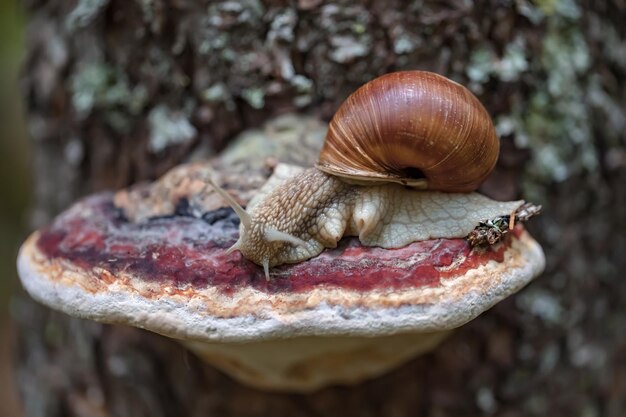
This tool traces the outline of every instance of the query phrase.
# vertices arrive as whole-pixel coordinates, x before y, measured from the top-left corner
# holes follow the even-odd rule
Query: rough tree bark
[[[33,227],[42,225],[81,194],[154,178],[181,161],[213,154],[238,132],[285,111],[309,111],[327,119],[347,94],[375,75],[398,69],[428,69],[447,75],[471,87],[494,116],[504,147],[495,178],[485,184],[482,191],[498,198],[522,197],[544,205],[544,214],[529,225],[532,233],[542,242],[549,261],[545,274],[521,293],[499,305],[453,335],[438,350],[378,379],[353,387],[330,388],[311,395],[269,394],[243,387],[198,360],[175,343],[143,331],[76,320],[45,309],[24,296],[14,302],[13,314],[20,330],[17,358],[19,386],[28,416],[85,416],[378,415],[623,416],[626,412],[626,302],[625,263],[626,93],[622,80],[626,77],[625,6],[620,0],[580,3],[573,0],[536,1],[430,1],[372,0],[364,2],[305,0],[186,1],[144,0],[26,0],[29,20],[23,82],[30,134],[35,144],[35,198]]]

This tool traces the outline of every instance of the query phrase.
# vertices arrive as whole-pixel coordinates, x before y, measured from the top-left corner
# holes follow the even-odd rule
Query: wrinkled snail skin
[[[343,103],[333,118],[317,165],[301,172],[274,188],[247,212],[213,182],[213,186],[235,210],[241,219],[240,238],[228,251],[239,250],[245,258],[263,266],[268,279],[270,266],[303,261],[320,254],[324,248],[333,248],[344,235],[358,236],[362,244],[388,248],[404,246],[414,241],[438,237],[464,237],[480,221],[511,213],[522,202],[498,203],[474,193],[465,195],[452,193],[471,193],[492,171],[498,158],[499,142],[492,122],[487,112],[475,96],[464,87],[438,74],[420,71],[389,73],[362,86]],[[393,183],[429,190],[417,191]]]
[[[364,85],[353,93],[340,107],[331,121],[317,167],[327,173],[352,179],[358,182],[375,181],[386,181],[397,182],[421,188],[448,192],[470,192],[476,189],[494,168],[499,152],[499,141],[489,114],[479,101],[469,90],[457,83],[437,74],[421,71],[404,71],[384,75]]]
[[[260,203],[250,210],[250,226],[240,225],[240,238],[231,249],[238,249],[243,256],[266,268],[285,263],[292,263],[308,259],[318,254],[326,247],[335,247],[344,234],[349,209],[354,193],[353,187],[314,168],[310,168],[292,178],[271,191]]]

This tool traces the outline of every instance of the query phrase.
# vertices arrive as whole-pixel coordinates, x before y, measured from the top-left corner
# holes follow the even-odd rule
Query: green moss
[[[583,170],[593,170],[598,166],[590,130],[590,110],[585,101],[587,84],[580,79],[589,66],[589,52],[581,34],[575,26],[564,25],[558,21],[551,24],[545,39],[541,61],[546,73],[545,82],[530,100],[528,107],[516,109],[517,116],[520,120],[522,133],[518,138],[518,145],[529,145],[534,153],[533,164],[533,171],[541,180],[550,179],[558,181],[564,180],[573,173]]]
[[[144,14],[144,21],[149,22],[153,21],[155,16],[154,9],[154,0],[140,0],[139,2],[142,8],[142,10]]]
[[[591,108],[586,100],[593,88],[592,78],[587,75],[590,65],[590,53],[581,30],[577,5],[568,0],[540,1],[538,5],[545,17],[546,30],[540,58],[533,62],[533,70],[543,72],[540,83],[534,86],[534,93],[526,102],[514,106],[511,114],[501,116],[495,121],[500,134],[514,133],[517,146],[530,149],[533,155],[524,184],[526,196],[542,202],[541,188],[535,185],[562,181],[576,174],[596,172],[598,164],[598,156],[595,150],[591,128]],[[513,80],[528,68],[522,44],[508,46],[503,58],[508,64],[500,67],[499,77],[503,80]]]
[[[393,42],[393,47],[394,53],[398,54],[398,55],[411,53],[416,49],[418,45],[419,39],[413,37],[407,33],[403,33],[396,37]]]
[[[241,94],[242,98],[252,107],[256,109],[262,109],[265,104],[265,93],[263,88],[249,88],[243,90]]]
[[[236,105],[232,96],[227,86],[223,83],[216,83],[203,91],[201,94],[201,99],[210,104],[216,104],[223,103],[223,104],[227,110],[232,111],[236,110]]]
[[[342,6],[334,4],[330,4],[321,8],[320,20],[320,24],[326,32],[333,35],[328,37],[331,47],[329,54],[330,59],[335,62],[341,64],[346,64],[352,62],[357,59],[365,57],[371,54],[373,43],[373,37],[370,28],[372,21],[372,14],[364,7],[360,5],[350,6]]]
[[[472,83],[485,84],[491,75],[494,67],[493,64],[497,59],[492,49],[485,46],[478,48],[471,53],[470,60],[466,70],[466,74]]]
[[[231,99],[230,93],[227,87],[224,83],[217,83],[206,89],[202,93],[202,98],[208,102],[214,103],[217,102],[224,102]]]
[[[297,74],[289,80],[290,84],[295,87],[297,95],[293,99],[294,104],[298,107],[302,107],[306,106],[312,102],[314,91],[314,84],[312,80],[302,75]]]
[[[148,119],[150,130],[150,140],[149,144],[150,150],[156,153],[161,151],[172,145],[180,144],[188,142],[194,138],[196,134],[196,129],[190,122],[186,114],[181,111],[174,111],[165,105],[159,105],[150,111]]]
[[[581,11],[579,6],[575,0],[536,0],[535,3],[540,11],[548,17],[554,17],[559,16],[565,18],[574,20],[580,18],[581,14]]]
[[[518,37],[506,46],[504,53],[502,57],[498,57],[491,47],[484,46],[473,51],[470,57],[470,62],[466,69],[466,73],[472,84],[472,89],[480,91],[481,85],[487,83],[492,76],[504,82],[512,82],[518,80],[521,74],[529,69],[529,65],[524,42],[522,38]]]
[[[526,55],[525,45],[523,39],[520,37],[507,45],[504,54],[499,64],[496,68],[496,72],[500,80],[507,82],[510,82],[518,80],[519,76],[528,69],[529,65]]]
[[[297,15],[294,9],[290,8],[281,8],[272,16],[270,16],[271,20],[270,27],[266,37],[268,43],[272,44],[277,42],[290,43],[294,41],[295,37],[294,29],[298,19]]]
[[[357,58],[367,56],[371,49],[372,38],[368,35],[354,36],[340,36],[338,35],[331,38],[331,42],[333,49],[330,53],[330,58],[335,62],[343,64],[351,62]]]
[[[588,16],[589,26],[589,31],[594,38],[600,41],[599,43],[604,57],[614,64],[623,69],[626,69],[626,38],[618,33],[616,27],[608,24],[597,15],[593,14]]]
[[[229,35],[226,33],[217,33],[216,35],[206,39],[199,45],[198,51],[200,54],[207,55],[215,51],[220,50],[226,47],[229,42]]]
[[[79,68],[71,79],[70,89],[72,94],[72,105],[80,116],[85,117],[96,108],[104,110],[122,110],[132,115],[138,115],[147,103],[147,90],[141,85],[131,87],[123,71],[114,68],[104,63],[90,63],[79,67]]]
[[[262,19],[265,12],[263,4],[257,0],[243,0],[241,1],[228,1],[214,2],[209,5],[207,15],[210,16],[210,25],[218,27],[230,27],[243,24],[254,24]]]
[[[173,62],[173,58],[170,51],[165,51],[161,48],[157,46],[151,46],[148,51],[148,59],[142,63],[141,69],[142,73],[153,77],[157,77],[165,82],[178,86],[183,86],[187,85],[189,81],[187,77],[178,70]]]
[[[79,0],[73,10],[68,15],[65,21],[65,26],[67,30],[71,32],[77,29],[86,27],[91,23],[108,4],[110,0]]]
[[[354,34],[359,35],[365,34],[366,30],[367,30],[367,26],[361,22],[355,22],[351,25],[351,29]]]

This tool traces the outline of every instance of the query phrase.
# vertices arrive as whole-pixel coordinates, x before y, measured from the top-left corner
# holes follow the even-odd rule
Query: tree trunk
[[[352,387],[333,387],[308,395],[271,394],[244,387],[203,363],[174,342],[145,331],[73,319],[40,306],[24,296],[17,299],[13,311],[19,329],[18,382],[28,417],[87,416],[376,415],[623,416],[626,412],[626,282],[623,278],[626,265],[626,148],[626,47],[625,6],[621,0],[579,3],[574,0],[499,2],[370,0],[365,2],[307,0],[219,1],[26,0],[29,19],[23,87],[27,103],[29,132],[35,145],[35,196],[33,228],[44,224],[82,194],[157,177],[176,164],[189,159],[208,157],[218,151],[238,132],[284,112],[310,112],[328,120],[340,102],[358,86],[379,74],[402,69],[424,69],[442,73],[470,87],[491,112],[502,138],[502,154],[495,173],[481,191],[501,200],[520,197],[544,205],[543,214],[529,225],[530,231],[542,243],[548,259],[547,271],[533,284],[458,331],[436,350],[380,378]]]

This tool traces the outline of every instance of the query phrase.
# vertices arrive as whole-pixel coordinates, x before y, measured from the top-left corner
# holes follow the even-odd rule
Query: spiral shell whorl
[[[391,72],[364,85],[355,92],[342,104],[330,123],[325,143],[317,166],[324,172],[361,181],[392,181],[427,189],[451,192],[469,192],[475,190],[493,169],[497,160],[499,151],[499,141],[489,114],[476,97],[464,87],[440,75],[422,71]]]

